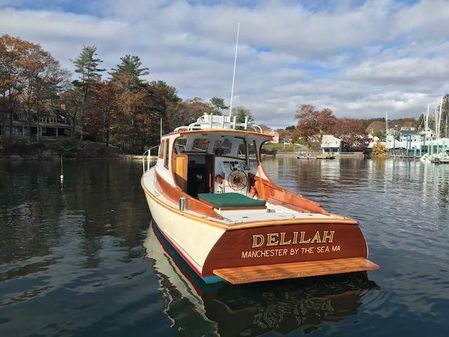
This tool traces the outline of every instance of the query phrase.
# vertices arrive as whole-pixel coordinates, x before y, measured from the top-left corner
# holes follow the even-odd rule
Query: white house
[[[342,143],[341,139],[334,137],[336,136],[330,135],[323,135],[321,142],[321,149],[323,153],[338,153],[342,151]]]

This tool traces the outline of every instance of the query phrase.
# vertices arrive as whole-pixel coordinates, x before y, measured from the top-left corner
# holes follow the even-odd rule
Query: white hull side
[[[172,210],[169,205],[164,204],[161,197],[154,194],[154,169],[152,169],[144,175],[142,183],[147,190],[145,193],[152,217],[159,228],[172,242],[181,252],[188,261],[195,267],[196,271],[201,273],[204,263],[209,253],[215,244],[226,230],[212,226],[183,215],[182,213]]]

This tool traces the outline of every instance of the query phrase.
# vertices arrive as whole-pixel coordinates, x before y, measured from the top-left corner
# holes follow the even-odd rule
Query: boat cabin
[[[249,124],[247,120],[243,123],[237,123],[228,116],[215,116],[206,114],[190,125],[177,128],[173,132],[162,137],[154,173],[156,190],[160,191],[162,197],[181,210],[187,210],[210,218],[231,220],[237,222],[242,221],[248,217],[244,210],[251,210],[252,218],[259,208],[261,218],[272,217],[274,211],[278,217],[295,218],[299,212],[311,214],[308,216],[329,215],[320,205],[301,196],[290,192],[275,184],[267,177],[261,164],[260,149],[265,142],[272,139],[271,135],[264,134],[258,126]]]
[[[190,196],[196,198],[207,193],[219,194],[224,193],[236,193],[256,199],[255,178],[260,160],[260,149],[263,143],[271,139],[271,136],[256,131],[242,130],[227,128],[191,129],[179,128],[172,133],[162,137],[159,149],[157,166],[158,174],[163,175],[165,179],[178,187]],[[210,120],[214,118],[220,123],[220,119],[225,119],[224,125],[229,124],[229,116],[212,116],[206,115],[204,124],[210,127]]]

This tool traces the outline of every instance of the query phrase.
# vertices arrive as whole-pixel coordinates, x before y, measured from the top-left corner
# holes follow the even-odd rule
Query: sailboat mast
[[[235,53],[234,63],[233,72],[232,83],[231,90],[230,105],[229,110],[230,108],[230,114],[228,115],[232,116],[233,101],[234,85],[235,81],[236,65],[237,60],[238,44],[239,38],[240,22],[238,23],[237,32],[236,42]]]

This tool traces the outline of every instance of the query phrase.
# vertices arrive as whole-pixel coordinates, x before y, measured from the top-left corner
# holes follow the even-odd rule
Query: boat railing
[[[152,151],[160,146],[158,145],[160,144],[151,147],[143,153],[142,158],[142,165],[143,173],[145,173],[147,171],[156,163],[157,159],[157,154],[156,156],[152,156]]]
[[[248,116],[245,117],[245,121],[242,123],[238,123],[236,116],[215,115],[207,113],[200,117],[199,117],[197,121],[192,123],[188,125],[178,127],[174,130],[175,132],[182,131],[204,130],[209,129],[235,129],[240,128],[244,130],[247,130],[251,128],[256,132],[263,133],[263,131],[261,127],[257,125],[250,122]]]

